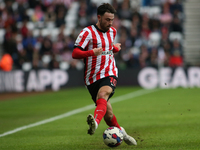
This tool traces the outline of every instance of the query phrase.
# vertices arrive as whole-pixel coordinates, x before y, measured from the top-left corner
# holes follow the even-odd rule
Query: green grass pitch
[[[200,150],[200,89],[196,88],[188,89],[178,88],[176,89],[157,89],[156,91],[146,94],[131,98],[124,96],[124,100],[116,102],[112,104],[113,110],[118,120],[119,124],[125,128],[127,132],[137,140],[138,144],[137,146],[127,146],[124,142],[118,147],[113,149],[127,150],[133,149],[142,150]],[[103,142],[102,134],[107,127],[103,119],[94,135],[91,136],[87,134],[87,127],[86,118],[88,114],[94,112],[94,106],[93,108],[50,122],[18,131],[14,133],[0,137],[0,150],[99,150],[104,150],[112,149],[106,146]],[[0,135],[21,127],[39,122],[89,105],[93,104],[93,103],[87,90],[83,87],[66,89],[56,92],[48,92],[17,98],[13,98],[10,100],[0,101]],[[136,87],[117,87],[116,92],[111,101],[123,95],[143,89]]]

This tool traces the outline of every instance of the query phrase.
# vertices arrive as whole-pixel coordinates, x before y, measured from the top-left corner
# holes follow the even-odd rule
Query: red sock
[[[121,131],[121,128],[117,121],[117,120],[114,114],[113,113],[113,117],[112,120],[109,121],[105,120],[106,124],[111,127],[112,126],[114,126],[120,129]]]
[[[107,101],[104,99],[101,98],[97,100],[96,103],[97,106],[94,112],[94,118],[96,118],[96,121],[98,125],[106,113],[107,109]]]

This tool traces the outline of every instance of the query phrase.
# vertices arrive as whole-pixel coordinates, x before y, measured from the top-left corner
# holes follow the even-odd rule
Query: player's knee
[[[107,100],[110,94],[110,92],[106,91],[102,91],[98,93],[98,99],[101,98],[106,99]]]

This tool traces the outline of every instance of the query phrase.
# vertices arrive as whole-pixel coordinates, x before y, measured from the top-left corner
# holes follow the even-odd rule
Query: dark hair
[[[103,16],[105,12],[106,12],[110,13],[115,14],[116,12],[115,8],[108,3],[104,3],[100,5],[97,9],[97,15],[99,15]]]

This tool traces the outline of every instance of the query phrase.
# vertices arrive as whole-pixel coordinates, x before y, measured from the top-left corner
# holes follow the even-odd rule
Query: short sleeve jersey
[[[84,59],[85,66],[84,73],[84,80],[86,85],[89,85],[93,83],[98,80],[108,76],[114,76],[118,77],[118,71],[114,57],[113,51],[113,45],[115,37],[117,32],[115,28],[114,27],[110,27],[110,29],[106,32],[101,31],[96,25],[92,25],[83,29],[78,36],[75,42],[75,47],[79,47],[81,49],[85,51],[92,50],[92,49],[102,47],[103,51],[101,55],[96,56],[92,56],[85,58]]]

